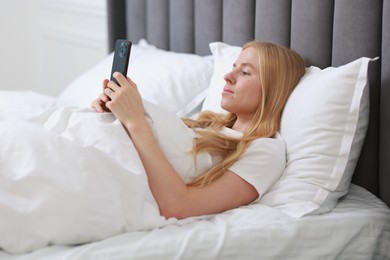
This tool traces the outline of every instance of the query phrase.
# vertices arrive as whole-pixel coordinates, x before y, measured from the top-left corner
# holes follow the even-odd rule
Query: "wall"
[[[31,53],[32,52],[31,43],[32,37],[30,24],[29,4],[29,0],[8,0],[0,2],[0,34],[2,35],[0,43],[0,89],[17,89],[29,85],[32,75],[31,66],[32,68]]]
[[[32,90],[51,95],[56,96],[74,79],[106,56],[108,52],[107,23],[106,12],[106,0],[8,0],[0,2],[0,32],[3,36],[0,45],[0,80],[1,78],[0,90]]]

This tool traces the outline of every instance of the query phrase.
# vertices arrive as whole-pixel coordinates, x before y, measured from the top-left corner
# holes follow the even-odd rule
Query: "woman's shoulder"
[[[263,137],[255,139],[254,142],[272,142],[277,143],[279,142],[284,143],[284,139],[280,133],[278,132],[276,132],[274,136],[270,137]]]
[[[258,149],[265,150],[276,150],[285,153],[286,146],[283,138],[280,133],[277,132],[273,137],[266,137],[258,138],[252,141],[248,148],[251,149],[260,150]]]
[[[254,140],[250,143],[248,148],[251,147],[251,148],[258,147],[262,149],[267,149],[265,148],[270,147],[276,149],[282,149],[284,153],[285,149],[285,142],[282,136],[278,131],[273,137],[264,137],[258,138]],[[227,127],[223,127],[220,132],[221,133],[227,136],[237,138],[241,138],[243,135],[243,133],[233,129]]]

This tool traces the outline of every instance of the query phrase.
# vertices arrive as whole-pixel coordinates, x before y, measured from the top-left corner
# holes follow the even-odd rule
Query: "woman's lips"
[[[234,92],[228,88],[226,87],[224,87],[222,93],[222,95],[233,94],[234,94]]]

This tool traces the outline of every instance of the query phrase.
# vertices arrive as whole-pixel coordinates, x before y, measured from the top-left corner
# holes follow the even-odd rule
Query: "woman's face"
[[[258,54],[255,47],[249,47],[241,52],[236,62],[234,63],[232,71],[225,75],[224,78],[226,83],[222,93],[221,107],[226,110],[235,114],[239,117],[245,117],[251,120],[255,113],[260,102],[261,94],[261,87],[259,71]]]

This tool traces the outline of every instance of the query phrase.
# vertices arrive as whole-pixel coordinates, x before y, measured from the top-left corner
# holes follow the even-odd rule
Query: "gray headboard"
[[[390,205],[390,0],[107,0],[108,8],[110,44],[111,50],[116,38],[127,38],[136,43],[141,37],[160,48],[180,52],[196,53],[202,55],[209,54],[208,43],[215,41],[223,41],[230,44],[239,45],[254,39],[272,41],[296,50],[304,57],[307,64],[322,67],[342,65],[362,56],[373,57],[379,56],[381,60],[371,63],[369,70],[371,107],[370,112],[370,124],[362,152],[352,181],[366,188]]]

